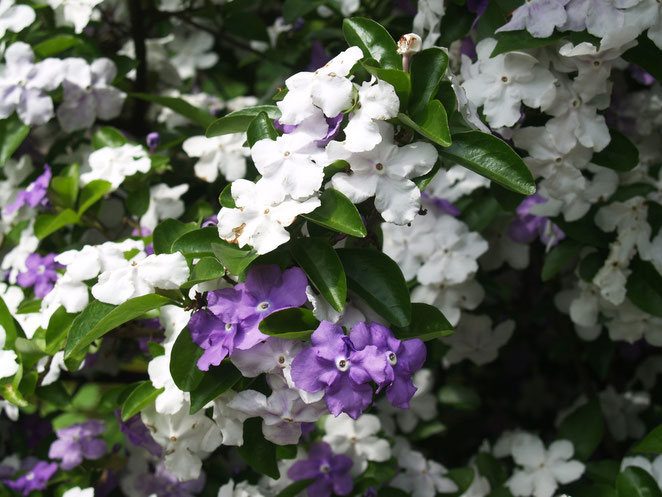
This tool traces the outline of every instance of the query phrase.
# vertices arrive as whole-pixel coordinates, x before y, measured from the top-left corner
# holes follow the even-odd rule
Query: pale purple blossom
[[[149,149],[151,154],[153,154],[154,153],[156,148],[159,147],[161,141],[159,132],[150,132],[146,137],[146,143]]]
[[[145,495],[156,495],[160,497],[192,497],[198,494],[204,487],[206,478],[203,471],[198,478],[190,480],[181,481],[166,469],[165,464],[159,463],[156,468],[154,474],[144,474],[135,484],[136,488]]]
[[[517,218],[513,220],[508,228],[508,233],[512,240],[519,243],[531,243],[536,237],[540,237],[541,241],[546,244],[552,240],[549,232],[549,228],[548,224],[551,224],[551,229],[553,232],[555,243],[559,240],[565,238],[563,231],[551,222],[548,218],[531,214],[530,210],[534,205],[546,202],[546,199],[537,194],[528,197],[517,207],[516,212]]]
[[[533,37],[540,38],[545,38],[550,37],[556,27],[562,26],[567,20],[567,16],[565,6],[570,0],[526,0],[523,4],[514,11],[510,20],[508,23],[496,30],[497,33],[505,31],[522,30],[526,29]]]
[[[333,493],[340,495],[347,495],[352,491],[353,481],[349,473],[354,461],[345,455],[334,455],[330,446],[325,442],[316,442],[310,449],[307,460],[298,461],[288,470],[288,477],[294,481],[306,479],[316,479],[307,489],[308,497],[328,497]]]
[[[28,255],[25,261],[26,271],[18,274],[17,279],[17,284],[24,288],[34,287],[34,296],[37,298],[43,298],[51,291],[58,276],[56,270],[65,267],[55,262],[55,258],[57,254],[51,253],[43,257],[36,253]]]
[[[105,441],[97,438],[95,438],[106,430],[105,424],[99,420],[89,420],[82,423],[78,423],[56,431],[58,439],[51,445],[48,456],[52,459],[62,459],[61,465],[62,469],[68,470],[78,466],[85,459],[99,459],[105,455],[107,448]]]
[[[24,496],[28,496],[32,491],[45,489],[49,480],[58,469],[57,463],[41,461],[33,457],[28,457],[21,463],[21,470],[28,470],[15,480],[4,480],[5,484],[14,491],[21,492]]]
[[[153,438],[149,430],[143,423],[139,414],[133,416],[126,421],[122,421],[121,418],[120,409],[115,412],[119,422],[120,431],[125,434],[130,442],[134,445],[145,448],[152,455],[160,458],[162,454],[162,448]]]
[[[44,167],[44,172],[34,181],[28,185],[26,189],[18,193],[16,200],[11,204],[6,207],[5,214],[11,214],[23,206],[28,205],[33,208],[43,204],[47,201],[46,196],[48,186],[50,183],[52,176],[51,168],[46,164]]]

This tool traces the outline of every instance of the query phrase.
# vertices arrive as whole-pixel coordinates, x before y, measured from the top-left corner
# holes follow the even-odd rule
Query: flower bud
[[[408,54],[412,54],[420,51],[422,47],[422,41],[420,36],[414,33],[402,35],[397,44],[397,53],[403,55]]]

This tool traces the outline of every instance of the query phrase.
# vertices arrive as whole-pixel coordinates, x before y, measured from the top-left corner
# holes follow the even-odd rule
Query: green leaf
[[[612,202],[617,201],[624,202],[636,196],[640,196],[644,197],[653,192],[658,191],[656,187],[648,183],[642,183],[638,182],[619,186],[617,190],[613,193],[609,199]]]
[[[635,446],[634,451],[639,452],[643,452],[661,454],[662,452],[662,425],[660,425],[647,434],[641,442]]]
[[[51,355],[60,350],[66,338],[75,317],[74,314],[67,313],[65,307],[59,307],[51,317],[48,324],[45,335],[45,352],[50,355]]]
[[[539,38],[533,37],[527,30],[516,30],[497,33],[495,36],[497,43],[490,56],[493,57],[503,53],[514,51],[524,50],[547,46],[562,38],[562,33],[554,33],[551,37]]]
[[[171,247],[172,252],[182,252],[185,256],[198,258],[214,255],[211,246],[213,242],[217,244],[222,241],[218,234],[218,228],[214,225],[185,233],[175,240]]]
[[[593,221],[595,212],[590,212],[579,220],[574,222],[566,222],[562,216],[557,216],[551,220],[569,237],[583,244],[606,248],[609,244],[611,236],[597,228]]]
[[[484,195],[474,199],[467,206],[462,208],[461,216],[460,217],[472,231],[481,231],[487,227],[499,213],[500,207],[498,201],[491,195]]]
[[[61,228],[71,224],[75,224],[79,221],[79,217],[77,213],[70,209],[65,209],[56,215],[50,214],[42,214],[37,217],[34,226],[34,234],[40,240]]]
[[[3,299],[0,296],[0,326],[6,331],[6,337],[5,346],[8,348],[13,348],[16,338],[23,335],[22,331],[7,307]]]
[[[658,82],[662,82],[662,66],[658,63],[662,58],[662,51],[644,34],[643,34],[638,37],[636,46],[626,51],[622,56],[625,60],[640,67],[653,76]]]
[[[256,116],[262,112],[266,112],[269,119],[273,120],[281,116],[278,106],[272,105],[258,105],[260,106],[249,107],[232,112],[216,120],[207,128],[206,134],[207,138],[226,134],[246,132],[251,122]]]
[[[502,466],[498,459],[488,452],[479,452],[476,456],[475,462],[479,472],[481,475],[488,479],[491,488],[495,488],[503,484],[506,480],[506,476]]]
[[[616,479],[616,488],[618,493],[618,497],[662,497],[662,492],[655,479],[646,471],[638,467],[628,467],[620,473]]]
[[[580,261],[578,271],[580,276],[584,281],[591,282],[601,267],[604,265],[605,257],[598,252],[592,252],[588,254]]]
[[[307,220],[333,230],[353,236],[362,238],[367,235],[367,231],[358,211],[352,202],[344,195],[338,191],[333,189],[327,189],[322,194],[320,198],[321,202],[321,206],[308,214],[300,215]]]
[[[440,84],[448,66],[449,59],[445,51],[437,47],[431,47],[415,54],[412,59],[410,71],[411,77],[411,95],[409,105],[410,115],[415,116],[424,112],[430,102],[437,93]]]
[[[552,278],[576,256],[581,248],[581,244],[572,240],[565,240],[558,244],[547,253],[543,266],[541,276],[542,281],[548,281]]]
[[[155,227],[153,234],[153,246],[155,254],[172,253],[172,246],[174,242],[184,234],[197,229],[198,227],[197,223],[184,223],[175,219],[166,219]]]
[[[133,298],[118,306],[107,304],[94,300],[75,318],[70,329],[65,348],[65,359],[85,350],[91,343],[110,331],[127,322],[137,318],[150,311],[172,303],[170,298],[155,294],[149,294],[144,296]]]
[[[509,212],[515,212],[516,209],[527,196],[516,193],[511,190],[504,188],[495,182],[491,183],[489,188],[492,195],[497,201],[502,209]]]
[[[278,469],[276,455],[276,445],[266,440],[263,435],[262,430],[262,419],[258,417],[248,419],[244,422],[243,433],[244,444],[236,449],[249,467],[258,472],[266,475],[274,479],[280,478],[280,473]]]
[[[343,267],[337,254],[331,245],[326,240],[315,238],[302,238],[292,242],[291,249],[293,257],[306,274],[315,288],[320,292],[336,311],[342,312],[347,298],[347,282]]]
[[[178,388],[186,392],[191,392],[199,386],[205,373],[198,368],[197,363],[200,358],[203,354],[204,350],[192,341],[191,335],[187,327],[180,332],[173,346],[170,363],[170,372],[174,382]]]
[[[278,133],[274,127],[272,121],[268,116],[266,112],[260,112],[250,123],[247,130],[247,141],[250,147],[252,148],[254,144],[258,141],[265,139],[275,140],[278,136]]]
[[[442,103],[438,100],[433,100],[417,114],[413,115],[413,119],[406,115],[401,113],[398,114],[399,121],[433,142],[444,147],[448,147],[452,144],[447,115]]]
[[[189,288],[199,283],[216,279],[223,277],[225,274],[225,270],[222,264],[214,257],[203,257],[194,267],[190,277],[189,281],[183,284],[181,288]]]
[[[575,457],[581,460],[587,460],[593,453],[601,442],[604,430],[604,421],[601,409],[600,404],[597,398],[593,398],[586,404],[580,407],[566,417],[559,426],[558,431],[558,438],[570,440],[573,444],[575,449]]]
[[[392,487],[384,487],[379,489],[378,493],[378,497],[410,497],[412,495],[400,489]]]
[[[372,59],[361,64],[371,74],[386,82],[387,82],[393,86],[400,101],[400,109],[403,111],[408,108],[411,91],[411,83],[409,73],[396,69],[387,69],[372,65],[366,62],[377,62]]]
[[[135,190],[128,193],[126,200],[126,206],[129,213],[137,217],[143,216],[148,210],[150,202],[150,192],[149,187],[144,187]]]
[[[156,399],[164,390],[164,388],[157,389],[153,387],[151,381],[145,381],[132,391],[124,403],[121,411],[122,421],[126,421],[130,418],[138,413],[143,409],[152,404]]]
[[[604,167],[623,172],[631,170],[637,166],[639,162],[639,152],[636,146],[623,134],[613,129],[610,129],[611,140],[605,149],[593,155],[591,162]]]
[[[662,317],[662,277],[650,262],[646,262],[636,258],[631,265],[632,272],[628,278],[626,286],[627,292],[627,297],[639,308],[648,313],[658,317]]]
[[[82,188],[78,202],[78,215],[80,216],[105,195],[111,188],[111,183],[104,180],[93,180]]]
[[[371,308],[395,326],[403,328],[410,324],[412,316],[412,309],[407,284],[398,265],[383,252],[369,248],[345,248],[337,251],[344,268],[348,283],[348,287],[361,297]]]
[[[481,405],[481,401],[476,392],[468,388],[458,385],[445,385],[439,390],[438,395],[439,402],[443,405],[447,405],[459,410],[475,410]]]
[[[74,177],[70,176],[58,176],[53,177],[48,188],[51,190],[53,203],[57,206],[68,208],[74,208],[76,200],[78,196],[78,176]]]
[[[63,386],[62,382],[56,382],[46,386],[39,387],[35,390],[35,394],[41,399],[51,403],[61,409],[67,409],[71,404],[72,399],[71,396]]]
[[[219,202],[222,207],[231,208],[237,208],[231,192],[232,182],[224,187],[219,197]]]
[[[242,377],[241,373],[228,361],[224,361],[218,366],[211,366],[209,371],[203,373],[203,377],[197,387],[192,391],[190,396],[191,400],[190,414],[194,414],[206,405],[220,396],[235,385]]]
[[[379,63],[381,67],[386,68],[402,70],[402,62],[401,57],[397,52],[397,45],[386,29],[376,22],[366,18],[355,17],[343,20],[343,33],[345,38],[350,46],[358,46],[362,50],[365,57],[370,57],[374,59]]]
[[[431,305],[423,303],[411,303],[411,323],[406,327],[393,329],[394,336],[401,340],[416,338],[427,341],[452,334],[454,330],[452,325],[448,321],[439,309]]]
[[[320,323],[314,316],[311,310],[303,308],[290,308],[278,311],[271,314],[266,317],[260,322],[259,327],[260,331],[265,334],[271,336],[276,336],[280,338],[302,340],[307,340],[317,328]]]
[[[530,171],[520,157],[503,141],[490,134],[477,131],[470,131],[453,135],[453,143],[450,147],[438,150],[441,156],[462,165],[475,172],[490,179],[515,192],[530,195],[536,192],[535,183]]]
[[[83,41],[76,37],[68,35],[59,35],[39,43],[33,47],[33,49],[36,55],[41,58],[46,58],[51,57],[83,43]]]
[[[4,165],[27,136],[31,128],[27,125],[23,124],[17,116],[14,115],[6,119],[0,121],[0,167],[4,166]]]
[[[620,470],[620,461],[604,459],[604,460],[586,462],[586,475],[597,483],[603,483],[613,487],[617,476]]]
[[[319,0],[285,0],[285,1],[282,7],[282,15],[286,24],[291,24],[299,18],[303,17],[314,10],[319,6],[326,2]]]
[[[140,93],[131,93],[130,97],[137,98],[144,100],[166,107],[178,114],[206,129],[213,123],[215,119],[208,111],[195,107],[184,100],[179,98]]]
[[[95,150],[106,147],[119,147],[127,143],[127,141],[123,133],[114,127],[107,126],[99,129],[92,137],[92,144]]]
[[[465,467],[463,468],[454,468],[449,470],[446,476],[447,476],[455,482],[459,488],[459,493],[462,494],[470,487],[475,477],[475,472],[473,468]]]
[[[211,247],[214,255],[223,266],[231,273],[237,276],[243,273],[244,270],[260,255],[248,247],[240,248],[235,244],[231,244],[223,240],[218,243],[212,243]]]
[[[311,478],[307,479],[299,480],[289,485],[276,495],[276,497],[296,497],[313,483],[316,479]]]

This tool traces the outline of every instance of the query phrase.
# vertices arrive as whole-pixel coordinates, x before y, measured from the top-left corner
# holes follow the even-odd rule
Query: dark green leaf
[[[185,256],[198,258],[214,255],[211,245],[214,243],[218,244],[222,241],[219,236],[217,226],[209,226],[204,228],[185,233],[175,240],[171,248],[172,252],[182,252]]]
[[[407,284],[398,265],[384,253],[375,249],[351,248],[345,248],[337,251],[344,268],[348,283],[348,287],[361,297],[369,306],[395,326],[403,328],[411,324],[412,310]]]
[[[140,188],[129,193],[126,199],[126,206],[129,213],[137,217],[143,216],[148,210],[150,202],[150,191],[148,187]]]
[[[590,282],[595,276],[601,267],[604,265],[605,257],[598,252],[591,252],[584,257],[580,262],[578,271],[581,278],[585,281]]]
[[[219,197],[219,202],[222,207],[231,208],[236,208],[235,202],[231,192],[232,184],[230,183],[224,187]]]
[[[260,332],[270,336],[276,336],[280,338],[302,340],[308,339],[320,324],[311,311],[304,308],[291,308],[278,311],[271,314],[262,320],[259,325]]]
[[[247,130],[247,142],[251,148],[258,141],[265,139],[275,140],[278,136],[276,129],[274,128],[272,120],[268,116],[266,112],[260,112],[256,117],[251,120]]]
[[[243,132],[247,131],[250,123],[256,116],[262,112],[266,112],[268,116],[272,121],[280,116],[280,112],[277,106],[273,105],[261,105],[259,106],[249,107],[232,112],[214,121],[208,128],[206,132],[206,137],[212,137],[227,134]]]
[[[614,193],[609,199],[612,202],[617,201],[624,202],[634,197],[639,196],[644,197],[653,192],[659,191],[654,185],[647,183],[638,183],[633,183],[624,185],[620,185]]]
[[[453,480],[457,485],[459,489],[459,493],[462,494],[470,487],[475,477],[475,472],[473,468],[465,467],[463,468],[454,468],[449,470],[446,476]]]
[[[192,341],[191,335],[187,327],[180,332],[173,346],[170,362],[170,372],[174,382],[178,388],[186,392],[192,392],[199,386],[204,376],[204,372],[198,368],[197,363],[200,358],[203,354],[204,350]]]
[[[378,497],[410,497],[410,494],[400,489],[392,487],[384,487],[378,490]]]
[[[365,237],[367,233],[365,226],[354,204],[344,195],[338,191],[333,189],[327,189],[322,194],[320,198],[322,205],[312,212],[301,216],[307,220],[336,231],[358,237]]]
[[[93,180],[81,189],[78,205],[78,215],[80,216],[105,195],[111,188],[111,183],[104,180]]]
[[[92,144],[95,150],[106,147],[119,147],[127,143],[127,141],[123,133],[114,127],[107,126],[99,129],[92,137]]]
[[[141,410],[150,405],[155,401],[159,394],[163,392],[165,388],[155,389],[150,381],[144,381],[132,391],[123,404],[121,413],[122,421],[126,421],[133,416],[139,413]]]
[[[488,452],[479,452],[476,456],[475,462],[479,472],[483,477],[487,478],[490,484],[491,488],[495,488],[503,484],[506,480],[506,476],[502,466],[498,459]]]
[[[448,56],[445,51],[438,47],[431,47],[415,54],[412,59],[410,71],[411,77],[411,95],[409,103],[409,107],[410,115],[415,116],[423,113],[436,94],[443,77],[446,72],[448,65]]]
[[[366,18],[355,17],[343,20],[343,33],[345,38],[350,46],[357,46],[362,49],[364,56],[373,58],[384,68],[397,69],[402,70],[402,62],[401,57],[397,52],[397,45],[386,29],[376,22]]]
[[[636,146],[623,134],[613,129],[610,129],[611,140],[605,149],[593,155],[592,162],[598,165],[622,172],[631,170],[639,164],[639,152]]]
[[[61,382],[56,382],[49,385],[40,387],[35,390],[36,395],[41,399],[51,403],[60,408],[68,408],[71,404],[71,397]]]
[[[214,255],[223,266],[231,273],[238,276],[244,272],[244,271],[259,255],[248,247],[240,248],[235,244],[231,244],[223,240],[217,243],[212,243],[211,247]]]
[[[438,393],[439,402],[443,405],[447,405],[459,410],[475,410],[481,405],[481,401],[476,392],[468,388],[458,385],[446,385],[441,388]]]
[[[598,483],[602,483],[613,486],[616,478],[620,470],[620,461],[610,460],[605,459],[603,460],[586,462],[586,476],[587,476]]]
[[[224,361],[218,366],[211,366],[209,371],[203,373],[203,378],[195,389],[191,393],[191,402],[190,413],[193,414],[201,409],[210,402],[219,397],[229,389],[233,387],[242,377],[241,373],[228,361]]]
[[[285,1],[282,7],[282,13],[285,23],[291,24],[299,18],[303,17],[314,10],[320,5],[324,4],[325,2],[318,0],[285,0]]]
[[[18,148],[29,133],[30,127],[22,123],[18,117],[15,115],[0,121],[0,167],[2,167],[12,155],[17,148]]]
[[[416,338],[426,341],[449,335],[453,333],[453,327],[447,320],[439,309],[431,305],[423,303],[411,303],[411,323],[406,327],[393,329],[395,337],[401,340]]]
[[[50,214],[42,214],[37,217],[34,226],[34,233],[37,238],[42,239],[61,228],[79,221],[79,217],[77,213],[70,209],[65,209],[56,215]]]
[[[662,58],[662,52],[645,34],[641,34],[637,40],[637,45],[625,52],[622,56],[625,60],[640,67],[653,76],[658,82],[662,82],[662,67],[659,63]]]
[[[618,497],[662,497],[662,492],[655,479],[646,471],[638,467],[626,467],[618,476],[616,480],[616,488],[618,493]]]
[[[651,263],[636,258],[631,265],[632,272],[628,278],[627,285],[627,297],[639,308],[648,313],[658,317],[662,317],[662,277]]]
[[[148,94],[138,93],[133,93],[129,96],[151,102],[168,108],[206,129],[213,123],[215,119],[208,111],[195,107],[184,100],[179,98]]]
[[[575,258],[582,246],[578,242],[571,240],[566,240],[553,247],[547,254],[543,266],[541,276],[542,281],[548,281],[552,278],[564,267]]]
[[[662,454],[662,425],[660,425],[647,434],[641,442],[635,446],[634,450],[638,452],[646,452],[651,453]]]
[[[501,186],[497,183],[493,182],[490,185],[490,192],[497,201],[502,209],[509,212],[515,212],[516,208],[522,203],[526,196],[512,191]]]
[[[3,299],[0,296],[0,326],[6,331],[6,336],[5,347],[12,348],[17,337],[24,335],[22,331],[7,307]]]
[[[608,247],[611,236],[597,228],[593,221],[595,212],[587,214],[582,219],[572,222],[566,222],[561,215],[551,220],[569,237],[583,244],[598,247]]]
[[[298,495],[311,485],[314,481],[316,480],[312,478],[307,479],[299,480],[289,485],[276,495],[276,497],[295,497]]]
[[[558,438],[569,440],[573,443],[575,450],[575,457],[581,460],[586,460],[591,456],[600,443],[602,439],[604,428],[604,421],[601,409],[600,404],[597,398],[593,398],[590,402],[580,407],[566,417],[560,425],[558,431]]]
[[[35,54],[41,58],[51,57],[71,48],[78,45],[83,44],[82,40],[76,37],[68,35],[59,35],[36,44],[33,48]]]
[[[199,283],[220,278],[225,275],[225,270],[221,263],[214,257],[203,257],[194,267],[190,277],[189,281],[182,285],[183,288],[189,288]]]
[[[343,311],[347,295],[347,282],[343,267],[337,254],[331,245],[326,240],[314,238],[302,238],[292,242],[291,249],[292,254],[297,263],[304,271],[313,285],[333,307],[338,313]]]
[[[172,246],[174,242],[184,234],[197,229],[198,227],[197,223],[183,223],[175,219],[166,219],[155,227],[153,234],[153,246],[155,254],[172,253]]]
[[[236,449],[249,467],[258,472],[266,475],[274,479],[278,479],[280,475],[277,464],[276,453],[276,445],[266,440],[262,433],[262,419],[258,417],[249,419],[244,422],[243,433],[244,444]]]
[[[60,350],[66,338],[75,316],[74,314],[67,313],[64,307],[59,307],[51,317],[48,324],[45,335],[45,352],[50,355]]]
[[[536,189],[532,175],[523,161],[506,143],[492,135],[478,131],[471,131],[452,135],[453,143],[450,147],[438,150],[441,156],[458,163],[516,192],[528,195],[535,193]]]
[[[556,32],[552,36],[544,38],[537,38],[533,36],[526,30],[518,30],[516,31],[508,31],[497,33],[495,36],[497,43],[490,56],[494,57],[500,54],[513,51],[532,49],[550,45],[562,38],[563,34]]]
[[[470,203],[466,207],[462,208],[461,218],[472,231],[481,231],[489,226],[499,212],[500,207],[498,202],[492,195],[484,195],[475,199]]]
[[[451,136],[446,113],[442,103],[437,100],[432,100],[422,111],[415,115],[413,115],[413,119],[402,113],[398,114],[399,121],[433,142],[443,147],[447,147],[451,145]]]
[[[122,324],[137,318],[147,312],[173,302],[170,298],[155,294],[149,294],[144,296],[133,298],[118,306],[107,304],[94,300],[75,318],[70,329],[65,348],[65,359],[84,350],[94,341]]]

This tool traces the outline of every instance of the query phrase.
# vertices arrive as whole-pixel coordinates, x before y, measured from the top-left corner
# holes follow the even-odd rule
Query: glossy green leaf
[[[554,277],[559,271],[575,258],[581,248],[581,244],[572,240],[564,240],[549,251],[546,255],[543,266],[541,276],[542,281],[548,281]]]
[[[535,183],[530,171],[520,157],[503,141],[490,134],[477,131],[453,134],[453,143],[450,147],[439,150],[440,155],[498,183],[507,188],[519,193],[530,195],[536,192]]]
[[[647,434],[642,441],[635,446],[634,450],[638,452],[644,452],[651,453],[662,454],[662,425],[660,425]]]
[[[56,215],[50,214],[40,214],[35,221],[34,228],[34,233],[37,238],[42,239],[61,228],[79,222],[79,215],[74,211],[70,209],[65,209]]]
[[[81,189],[78,204],[78,214],[81,215],[105,195],[111,188],[111,183],[104,180],[93,180],[87,184]]]
[[[184,234],[198,229],[197,223],[184,223],[175,219],[166,219],[155,227],[153,234],[153,246],[155,254],[168,253],[172,253],[172,246],[174,242]]]
[[[398,114],[399,121],[433,142],[444,147],[450,147],[452,140],[447,115],[442,103],[438,100],[433,100],[420,112],[410,117],[402,113]]]
[[[186,392],[192,392],[199,386],[205,373],[198,368],[197,363],[200,358],[203,354],[204,350],[192,341],[191,335],[189,329],[185,328],[179,334],[173,346],[170,362],[170,372],[174,382],[178,388]]]
[[[487,478],[492,488],[502,485],[506,479],[506,475],[501,464],[497,458],[488,452],[479,452],[476,456],[475,461],[479,472],[483,477]]]
[[[324,297],[336,311],[342,312],[347,296],[347,282],[343,267],[337,254],[329,242],[325,240],[316,238],[302,238],[292,242],[291,247],[292,254],[297,263],[304,271],[313,285]]]
[[[15,115],[0,121],[0,167],[4,166],[7,161],[28,135],[30,130],[29,126],[22,123],[23,122]]]
[[[481,401],[476,392],[466,387],[459,385],[445,385],[438,391],[438,399],[441,404],[449,406],[459,410],[475,410],[481,405]]]
[[[280,112],[277,106],[273,105],[258,105],[260,106],[249,107],[232,112],[214,121],[208,128],[206,132],[206,137],[212,137],[227,134],[245,132],[248,130],[249,125],[258,114],[265,112],[272,121],[280,116]]]
[[[578,269],[579,275],[584,281],[589,282],[593,279],[599,270],[604,264],[606,257],[598,252],[592,252],[588,254],[580,261]]]
[[[143,188],[139,188],[128,193],[126,200],[126,206],[129,213],[137,217],[142,217],[147,212],[151,200],[150,195],[150,190],[147,186]]]
[[[311,310],[303,308],[290,308],[277,311],[269,315],[260,322],[259,327],[260,331],[266,335],[289,339],[304,340],[308,339],[317,328],[320,323],[314,316]]]
[[[209,226],[204,228],[185,233],[175,240],[172,246],[172,252],[182,252],[185,256],[198,258],[214,255],[210,244],[214,243],[218,244],[222,241],[219,236],[217,226]]]
[[[636,258],[631,265],[632,272],[629,276],[626,284],[627,296],[637,307],[648,313],[658,317],[662,317],[662,277],[657,271],[654,265],[648,262]]]
[[[316,479],[310,478],[296,481],[292,483],[286,487],[280,492],[275,497],[296,497],[312,484]]]
[[[409,103],[409,109],[410,115],[415,116],[424,112],[430,102],[436,95],[443,77],[446,72],[449,60],[448,56],[444,50],[438,47],[432,47],[421,51],[414,55],[411,61],[410,73],[411,75],[411,95]]]
[[[277,465],[276,452],[276,445],[264,438],[262,431],[262,419],[258,417],[248,419],[244,422],[243,433],[244,444],[236,449],[250,468],[258,472],[266,475],[274,479],[279,479],[280,473]]]
[[[172,303],[170,298],[155,294],[149,294],[144,296],[133,298],[118,306],[107,304],[94,300],[75,318],[70,329],[65,348],[65,358],[85,350],[91,343],[110,331],[127,322],[137,318],[150,311]]]
[[[67,313],[64,307],[59,307],[50,318],[45,335],[45,352],[51,355],[60,350],[65,341],[76,314]]]
[[[218,366],[211,366],[209,370],[203,373],[203,378],[195,389],[191,393],[191,402],[190,413],[193,414],[201,409],[206,405],[220,396],[235,385],[242,377],[241,373],[228,361],[224,361]]]
[[[231,208],[237,208],[233,197],[232,196],[232,183],[230,183],[224,187],[219,197],[219,202],[222,207]]]
[[[24,335],[18,324],[7,307],[3,299],[0,296],[0,326],[5,329],[6,334],[5,347],[12,348],[17,337]]]
[[[41,58],[46,58],[51,57],[83,43],[82,39],[69,35],[58,35],[34,45],[33,49],[35,54]]]
[[[238,276],[243,273],[248,266],[260,255],[248,247],[240,248],[235,244],[231,244],[223,240],[219,242],[211,244],[213,254],[222,265],[231,273]]]
[[[587,460],[593,453],[601,442],[604,430],[604,421],[599,401],[597,398],[593,398],[586,404],[580,407],[566,417],[559,426],[558,431],[558,438],[569,440],[573,443],[575,451],[575,457],[581,460]]]
[[[152,404],[156,399],[164,390],[164,388],[157,389],[153,387],[151,381],[144,381],[131,392],[123,404],[121,412],[122,421],[126,421],[133,416],[139,413],[143,409]]]
[[[53,177],[48,187],[51,193],[50,197],[56,207],[73,208],[78,195],[77,184],[79,179],[67,176],[57,176]]]
[[[623,172],[631,170],[637,166],[639,162],[639,152],[636,146],[624,135],[614,129],[610,129],[611,140],[607,147],[601,151],[594,154],[591,162],[604,167]]]
[[[214,257],[205,257],[200,259],[193,269],[189,281],[182,285],[183,288],[189,288],[199,283],[220,278],[222,278],[225,274],[225,270],[222,264]]]
[[[127,143],[127,141],[123,133],[114,127],[107,126],[101,128],[97,131],[96,131],[92,137],[92,144],[95,150],[106,147],[119,147]]]
[[[247,140],[249,147],[253,147],[256,142],[265,139],[275,140],[278,136],[278,134],[274,126],[272,121],[268,116],[266,112],[260,112],[256,117],[251,120],[247,130]]]
[[[638,467],[631,466],[623,470],[618,476],[616,480],[616,488],[618,493],[618,497],[662,497],[662,491],[653,477],[646,471]]]
[[[476,475],[474,469],[469,467],[465,467],[461,468],[454,468],[449,470],[446,475],[455,482],[459,489],[459,493],[462,494],[470,487]]]
[[[452,334],[454,330],[452,325],[448,321],[439,309],[431,305],[423,303],[411,303],[411,323],[406,327],[393,329],[394,336],[401,340],[416,338],[427,341]]]
[[[204,128],[208,128],[215,120],[213,116],[206,110],[198,108],[180,98],[140,93],[132,93],[128,96],[148,101],[166,107]]]
[[[662,58],[662,52],[646,34],[641,34],[637,40],[637,45],[629,49],[622,55],[623,59],[640,67],[653,76],[658,82],[662,82],[662,66],[659,62]]]
[[[361,238],[367,236],[367,231],[358,211],[352,202],[344,195],[338,191],[333,189],[327,189],[322,194],[320,198],[322,205],[309,214],[300,215],[307,220],[333,230],[353,236]]]
[[[324,4],[325,2],[321,0],[285,0],[285,1],[282,7],[282,15],[286,24],[291,24],[299,18],[303,17],[314,10],[319,6]]]
[[[343,33],[346,40],[350,46],[357,46],[361,48],[365,57],[370,57],[376,60],[382,68],[397,69],[402,70],[402,62],[401,57],[397,52],[397,45],[389,33],[379,23],[367,18],[354,17],[343,20]]]
[[[407,284],[398,265],[384,253],[375,249],[363,248],[345,248],[337,251],[344,268],[349,288],[352,290],[380,315],[395,326],[403,328],[410,324],[412,317],[412,308]]]
[[[498,201],[491,195],[484,195],[474,199],[465,207],[463,207],[460,218],[466,223],[470,230],[475,231],[481,231],[490,225],[494,218],[499,214],[500,208]]]

